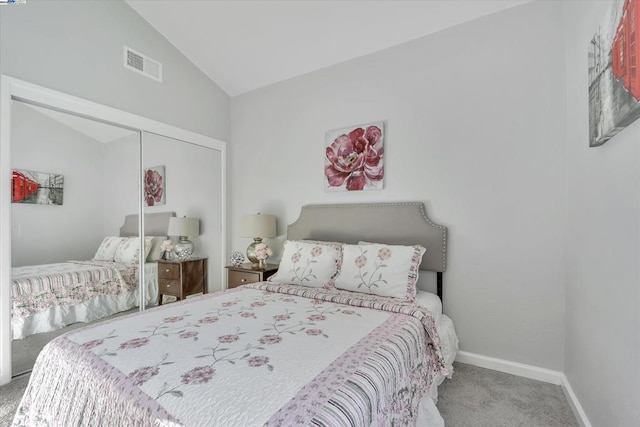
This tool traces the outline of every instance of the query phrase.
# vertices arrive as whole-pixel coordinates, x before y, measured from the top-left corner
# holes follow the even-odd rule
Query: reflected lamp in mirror
[[[174,251],[179,259],[187,259],[194,253],[194,244],[187,238],[191,237],[195,237],[199,236],[199,219],[195,218],[179,217],[172,217],[169,219],[168,234],[170,236],[178,236],[179,240],[175,245]]]
[[[244,215],[242,219],[241,233],[241,237],[249,237],[254,239],[254,242],[249,245],[247,249],[247,257],[252,264],[252,268],[257,269],[259,268],[259,261],[255,253],[255,246],[261,243],[263,238],[269,238],[276,237],[276,217],[273,215],[257,213],[257,214]]]

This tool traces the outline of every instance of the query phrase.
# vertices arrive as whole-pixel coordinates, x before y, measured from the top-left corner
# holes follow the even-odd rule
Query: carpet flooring
[[[453,379],[445,381],[439,389],[440,398],[437,405],[448,427],[579,427],[560,386],[550,384],[459,363],[455,363]],[[16,378],[11,384],[0,387],[0,426],[9,426],[28,382],[29,374]]]
[[[28,383],[30,375],[27,374],[13,379],[11,383],[0,387],[0,426],[11,426],[12,421],[14,416]]]
[[[445,421],[446,426],[463,427],[580,427],[568,403],[561,386],[524,378],[460,363],[454,363],[454,371],[453,378],[444,382],[439,388],[438,408]]]

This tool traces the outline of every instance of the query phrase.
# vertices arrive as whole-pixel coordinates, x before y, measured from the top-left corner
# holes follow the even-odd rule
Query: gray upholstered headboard
[[[427,249],[420,266],[421,270],[438,272],[437,294],[442,298],[442,273],[446,270],[447,228],[432,221],[427,217],[423,202],[398,202],[394,203],[333,204],[327,205],[303,205],[299,219],[288,226],[287,239],[294,240],[310,239],[314,240],[337,241],[354,244],[361,241],[402,245],[411,245],[420,244]]]
[[[175,212],[158,212],[156,213],[148,213],[144,215],[144,236],[167,236],[169,218],[176,216]],[[131,214],[125,216],[125,220],[124,223],[120,229],[120,236],[123,237],[135,236],[139,235],[138,231],[139,227],[139,214]]]

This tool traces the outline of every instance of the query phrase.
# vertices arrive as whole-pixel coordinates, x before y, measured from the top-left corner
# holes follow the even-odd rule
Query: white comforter
[[[294,286],[260,284],[169,305],[67,334],[49,344],[39,358],[13,425],[28,425],[33,421],[55,425],[115,425],[125,420],[127,424],[146,425],[160,424],[241,426],[311,424],[332,426],[345,425],[416,425],[418,403],[447,372],[431,314],[414,306],[393,303],[381,298],[360,299],[339,291],[333,294]]]

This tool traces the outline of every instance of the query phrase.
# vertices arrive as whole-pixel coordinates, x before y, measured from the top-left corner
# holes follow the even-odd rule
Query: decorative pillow
[[[321,242],[299,241],[285,241],[282,258],[277,272],[267,280],[274,282],[300,285],[312,287],[332,287],[332,281],[338,273],[338,260],[340,256],[340,246],[335,244],[325,244]]]
[[[146,258],[146,262],[154,262],[160,260],[163,251],[162,246],[163,241],[167,239],[167,236],[146,236],[145,239],[150,239],[149,250]]]
[[[343,257],[340,274],[335,280],[335,286],[340,289],[402,299],[411,302],[415,300],[416,292],[416,287],[421,259],[426,250],[421,246],[408,246],[377,244],[361,245],[349,245],[345,244],[342,251]]]
[[[114,256],[114,261],[117,262],[131,264],[139,264],[140,238],[136,236],[127,238],[120,244]],[[145,260],[151,248],[151,243],[152,237],[147,236],[144,243],[145,249]]]
[[[97,261],[114,261],[114,257],[117,250],[120,244],[127,239],[120,237],[105,237],[98,249],[93,259]]]

